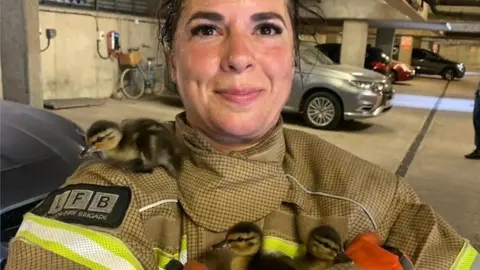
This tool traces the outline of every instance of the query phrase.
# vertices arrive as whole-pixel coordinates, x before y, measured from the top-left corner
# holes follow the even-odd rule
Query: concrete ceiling
[[[363,20],[367,19],[390,20],[409,20],[409,17],[388,4],[383,0],[325,0],[317,1],[309,0],[301,2],[310,10],[310,12],[303,9],[300,10],[300,16],[305,19],[318,19],[318,15],[328,20],[337,20],[352,19]]]
[[[421,14],[417,12],[414,8],[405,1],[403,0],[382,0],[392,7],[396,9],[405,15],[410,19],[416,21],[424,21],[425,19]]]

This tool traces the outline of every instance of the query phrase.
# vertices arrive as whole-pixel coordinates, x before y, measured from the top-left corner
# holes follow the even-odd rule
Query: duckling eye
[[[237,238],[238,241],[242,241],[246,240],[242,237]]]
[[[100,136],[98,137],[97,138],[94,142],[93,140],[93,144],[98,143],[102,141],[103,141],[104,137]]]

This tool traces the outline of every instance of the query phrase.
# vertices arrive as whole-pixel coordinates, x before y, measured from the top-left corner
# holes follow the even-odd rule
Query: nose
[[[248,39],[248,37],[244,37],[239,35],[232,34],[227,42],[226,51],[224,56],[222,60],[222,69],[227,72],[241,73],[253,68],[254,66],[254,55],[250,46]]]

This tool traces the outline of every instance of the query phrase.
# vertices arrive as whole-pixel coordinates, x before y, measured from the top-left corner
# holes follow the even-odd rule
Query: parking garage
[[[322,68],[310,88],[304,84],[292,89],[291,104],[287,103],[283,116],[287,127],[314,134],[356,155],[404,178],[426,203],[430,204],[461,234],[480,250],[480,161],[463,158],[475,148],[472,119],[475,90],[480,87],[480,5],[479,1],[417,0],[400,1],[390,0],[311,0],[305,2],[302,11],[300,39],[331,60],[331,64],[322,63]],[[118,121],[126,118],[151,117],[164,121],[171,121],[184,108],[165,74],[168,69],[163,50],[158,43],[156,1],[136,1],[134,5],[127,1],[112,0],[92,1],[53,1],[1,0],[1,43],[0,74],[2,99],[46,109],[73,121],[85,129],[96,120],[103,118]],[[342,76],[354,76],[355,85],[366,85],[365,91],[388,84],[393,94],[385,112],[374,112],[383,101],[365,99],[364,103],[352,105],[350,112],[341,111],[344,119],[328,129],[306,116],[308,95],[319,89],[329,90],[332,94],[343,91],[337,83],[324,81],[333,72]],[[119,40],[120,50],[139,47],[143,59],[152,58],[157,80],[154,89],[147,89],[140,99],[127,98],[120,89],[122,69],[116,57],[105,57],[109,49],[116,50],[115,45],[109,46],[107,42],[115,42],[115,37]],[[314,76],[304,70],[296,72],[301,81]],[[381,76],[377,83],[374,73]],[[337,66],[350,66],[340,70]]]

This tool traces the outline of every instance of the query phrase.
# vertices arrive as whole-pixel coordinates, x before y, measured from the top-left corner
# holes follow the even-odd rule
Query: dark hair
[[[158,11],[158,16],[160,25],[159,30],[159,37],[164,49],[167,51],[171,49],[173,44],[176,29],[180,15],[182,7],[183,0],[160,0],[161,4]],[[288,10],[290,19],[291,19],[294,37],[295,51],[297,51],[299,42],[298,32],[299,22],[299,14],[300,0],[288,0]],[[165,18],[165,21],[162,25],[162,19]]]

